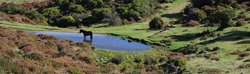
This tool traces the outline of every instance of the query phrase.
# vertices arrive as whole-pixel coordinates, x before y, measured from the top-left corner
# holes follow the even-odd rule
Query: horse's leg
[[[90,33],[90,37],[92,40],[93,37],[93,33]]]
[[[84,35],[84,39],[86,37],[85,33]]]

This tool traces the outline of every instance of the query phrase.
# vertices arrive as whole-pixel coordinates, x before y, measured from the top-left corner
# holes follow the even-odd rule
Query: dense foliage
[[[149,24],[149,29],[154,30],[159,30],[164,28],[164,24],[163,20],[159,17],[156,17],[152,19]]]
[[[210,17],[209,17],[211,21],[218,23],[220,23],[221,24],[219,28],[217,30],[223,31],[222,30],[227,27],[234,26],[233,22],[232,21],[233,16],[234,18],[235,12],[233,8],[228,8],[218,7],[217,10],[212,13]]]
[[[207,24],[207,26],[216,26],[217,23],[219,25],[219,29],[218,27],[217,31],[221,31],[226,28],[228,27],[235,26],[235,24],[233,20],[242,19],[246,19],[247,17],[248,16],[244,15],[243,16],[244,12],[237,17],[236,16],[236,11],[238,10],[242,10],[240,9],[245,8],[250,5],[249,4],[248,2],[244,2],[247,0],[191,0],[192,5],[187,6],[184,11],[184,15],[185,14],[188,16],[180,23],[187,23],[183,21],[195,20],[200,21],[203,23]]]
[[[90,24],[99,23],[105,23],[109,22],[111,26],[112,25],[122,25],[122,23],[127,24],[139,21],[144,21],[152,14],[156,13],[155,6],[159,5],[157,0],[130,0],[126,1],[114,0],[51,0],[50,4],[39,6],[33,5],[33,7],[29,7],[31,10],[21,8],[17,5],[13,3],[4,3],[0,5],[0,11],[9,14],[19,14],[23,15],[28,14],[29,19],[34,19],[34,18],[29,16],[34,15],[40,15],[38,16],[43,18],[35,18],[44,21],[47,21],[47,23],[54,26],[65,27],[74,26],[78,27],[85,26],[90,26]],[[66,22],[61,21],[61,19],[67,17],[73,17],[73,19],[77,21],[73,23],[71,22],[64,23]],[[64,19],[64,21],[72,21],[72,19]],[[120,21],[118,22],[113,22],[115,21]],[[32,12],[33,13],[29,13],[27,12]],[[37,23],[36,20],[35,23]],[[113,14],[116,13],[118,14]],[[113,15],[112,17],[110,16]]]

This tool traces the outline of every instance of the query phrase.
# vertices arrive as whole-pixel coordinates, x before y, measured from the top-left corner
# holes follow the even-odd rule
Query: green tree
[[[58,24],[61,24],[56,26],[62,27],[73,26],[75,26],[75,19],[71,16],[64,16],[62,17],[57,19]]]
[[[112,26],[118,26],[122,25],[122,21],[121,18],[116,14],[118,13],[109,13],[108,17],[110,21],[109,20],[109,25]]]
[[[150,28],[148,29],[154,30],[158,30],[163,29],[164,25],[164,24],[163,20],[159,17],[156,17],[154,18],[150,21],[149,26]]]
[[[13,3],[5,3],[5,2],[1,4],[0,7],[0,11],[2,11],[9,14],[21,14],[21,15],[25,13],[27,10],[19,8],[18,5],[17,5]]]
[[[91,11],[91,15],[94,16],[98,17],[97,18],[96,20],[101,21],[102,19],[107,17],[110,12],[111,14],[111,9],[109,8],[97,8],[99,9],[94,9]]]
[[[55,7],[50,7],[52,8],[47,8],[43,9],[41,13],[46,17],[49,18],[48,21],[50,23],[54,23],[54,21],[52,21],[52,17],[53,18],[59,15],[60,13],[60,11]]]
[[[86,4],[86,8],[90,9],[99,8],[103,7],[104,6],[104,2],[101,0],[88,0],[90,1]]]
[[[69,11],[75,13],[83,13],[81,12],[85,11],[84,7],[81,6],[83,5],[75,4],[73,5],[72,5],[69,7],[68,8]]]
[[[235,16],[235,11],[232,7],[228,8],[226,8],[218,6],[216,11],[213,12],[209,17],[210,22],[213,22],[220,23],[220,25],[218,29],[217,30],[217,31],[221,31],[226,28],[232,26],[233,26],[232,18]]]

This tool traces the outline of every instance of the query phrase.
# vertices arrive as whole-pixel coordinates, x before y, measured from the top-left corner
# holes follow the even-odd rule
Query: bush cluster
[[[77,48],[79,48],[83,50],[90,50],[90,49],[78,47],[79,46],[86,47],[90,47],[90,45],[84,45],[78,44],[74,42],[71,40],[64,39],[60,40],[53,36],[49,36],[45,34],[36,35],[20,30],[15,31],[11,29],[1,25],[0,28],[0,37],[1,35],[0,42],[0,52],[6,54],[0,54],[0,64],[2,73],[28,73],[26,74],[33,73],[56,73],[59,68],[63,70],[62,73],[91,73],[89,74],[96,73],[100,73],[102,72],[100,71],[105,69],[100,69],[96,67],[96,61],[88,54],[90,54],[94,53],[91,51],[74,51],[77,50],[73,48],[73,46]],[[77,53],[81,53],[82,54],[77,54]]]
[[[108,0],[78,0],[50,0],[52,1],[28,3],[20,5],[20,6],[13,3],[4,3],[0,5],[0,11],[4,12],[8,14],[18,14],[23,15],[27,17],[37,24],[47,22],[44,24],[49,24],[53,26],[64,27],[76,26],[74,27],[88,26],[90,24],[98,23],[102,23],[103,18],[104,19],[109,17],[108,14],[118,13],[118,14],[108,19],[109,23],[112,23],[109,25],[118,25],[127,24],[138,21],[144,21],[144,18],[146,18],[150,16],[156,12],[154,8],[154,7],[158,5],[158,4],[157,0],[129,0],[124,1],[116,0],[112,1]],[[32,9],[37,9],[35,10],[30,10]],[[120,22],[115,22],[118,21]]]
[[[149,24],[149,29],[154,30],[159,30],[164,28],[164,24],[163,20],[159,17],[156,17],[152,19]]]
[[[109,60],[112,61],[110,62],[117,64],[118,65],[122,63],[125,59],[122,55],[118,55]]]
[[[182,54],[187,54],[194,53],[200,50],[202,48],[198,45],[192,44],[188,44],[186,47],[181,49],[180,51],[184,53]]]

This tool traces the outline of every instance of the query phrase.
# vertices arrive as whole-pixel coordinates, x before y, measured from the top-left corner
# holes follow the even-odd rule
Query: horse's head
[[[85,30],[80,29],[79,33],[81,33]]]

